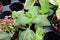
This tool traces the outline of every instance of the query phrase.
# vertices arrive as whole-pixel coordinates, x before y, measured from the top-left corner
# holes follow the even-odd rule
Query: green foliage
[[[40,8],[38,6],[34,6],[30,8],[28,12],[26,12],[26,15],[31,18],[35,17],[39,12]]]
[[[18,26],[23,29],[24,29],[25,26],[24,25],[28,24],[28,26],[25,31],[24,31],[20,33],[19,34],[19,40],[42,40],[43,35],[44,31],[43,26],[50,26],[50,22],[48,21],[47,17],[53,14],[53,10],[49,8],[51,8],[51,5],[50,5],[48,0],[39,0],[39,2],[41,6],[42,7],[38,6],[34,6],[34,2],[37,0],[26,0],[25,5],[24,4],[25,9],[29,9],[28,12],[21,11],[17,11],[16,13],[16,11],[12,12],[12,17],[17,20],[15,21],[14,26]],[[34,23],[35,23],[36,33],[34,33],[31,29],[30,31],[30,26]],[[22,25],[24,26],[21,26]]]
[[[40,27],[43,26],[49,26],[50,24],[50,23],[47,18],[48,15],[38,15],[34,18],[33,23],[35,23],[40,25]]]
[[[24,31],[19,35],[19,40],[32,40],[35,35],[33,31],[29,29],[28,29]]]
[[[0,40],[10,40],[9,37],[10,39],[10,35],[5,32],[0,31]]]
[[[42,40],[43,35],[44,33],[44,29],[42,28],[38,28],[36,32],[36,40]]]
[[[39,12],[42,14],[44,14],[48,12],[50,8],[50,4],[49,4],[48,0],[39,0],[39,2],[41,5],[41,10]]]
[[[22,25],[29,24],[31,22],[31,18],[30,20],[24,13],[23,15],[19,15],[21,16],[16,20],[15,26],[16,26],[19,25],[17,26]]]
[[[49,14],[47,15],[50,16],[55,12],[51,9],[49,9],[49,11],[45,14]]]
[[[23,9],[22,11],[17,11],[19,12],[13,11],[12,14],[12,18],[16,19],[17,18],[22,14],[24,13]]]
[[[35,0],[26,0],[24,7],[26,9],[28,9],[32,7]]]
[[[17,11],[13,11],[12,13],[12,17],[15,21],[13,26],[19,27],[23,29],[24,29],[26,30],[20,33],[19,34],[19,40],[42,40],[42,39],[45,29],[42,28],[45,26],[50,26],[50,22],[48,21],[47,17],[53,14],[54,11],[50,8],[55,8],[53,6],[55,5],[51,5],[49,2],[49,0],[26,0],[25,4],[24,5],[24,9],[28,9],[28,12],[23,11],[25,10]],[[9,30],[8,29],[9,33],[3,32],[0,31],[0,40],[10,40],[10,37],[12,37],[14,33],[15,29],[12,28],[12,26],[6,26],[10,29]],[[35,26],[34,26],[36,30],[36,33],[33,32],[30,28],[33,23],[35,23]],[[41,5],[39,6],[34,6],[35,2],[37,3]],[[26,24],[28,24],[27,28],[25,28]],[[58,1],[59,1],[60,0],[56,0]],[[36,1],[37,1],[38,2],[36,2]],[[60,2],[58,2],[58,3],[59,3]],[[53,3],[52,2],[52,4],[53,4]],[[9,23],[9,25],[10,25],[10,24]],[[1,26],[1,25],[0,24],[0,26]]]

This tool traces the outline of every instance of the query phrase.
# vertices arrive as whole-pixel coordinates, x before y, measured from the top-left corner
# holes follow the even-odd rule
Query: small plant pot
[[[60,37],[57,33],[53,32],[47,32],[46,34],[45,32],[43,39],[46,40],[60,40]]]
[[[12,3],[9,7],[12,11],[19,11],[23,9],[24,8],[23,4],[22,4],[18,2],[14,2],[16,3]]]
[[[8,16],[12,14],[12,12],[10,11],[5,11],[1,13],[5,16]]]
[[[57,18],[55,14],[52,18],[51,23],[52,26],[51,27],[55,30],[53,31],[60,32],[60,22]]]
[[[4,6],[9,5],[11,2],[11,0],[1,0],[1,2],[3,5]]]

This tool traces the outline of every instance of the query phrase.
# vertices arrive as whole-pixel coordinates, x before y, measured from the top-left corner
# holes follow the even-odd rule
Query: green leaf
[[[24,3],[24,8],[27,9],[31,8],[32,7],[35,0],[26,0],[25,5]]]
[[[0,30],[0,40],[2,39],[6,39],[10,37],[9,34],[8,34],[4,32],[1,32]]]
[[[38,6],[34,6],[30,8],[28,12],[26,12],[26,14],[27,16],[32,18],[36,16],[39,12],[39,8],[40,9]]]
[[[56,0],[49,0],[50,3],[54,5],[57,5]]]
[[[29,24],[31,22],[31,18],[30,20],[25,14],[21,14],[23,15],[20,15],[18,19],[16,20],[19,24],[20,25]]]
[[[14,11],[12,13],[12,18],[16,19],[17,18],[22,14],[24,13],[23,9],[22,11],[16,11],[18,12]]]
[[[11,38],[4,38],[6,39],[1,39],[4,40],[11,40]]]
[[[14,33],[15,32],[10,33],[12,32],[9,33],[10,37],[13,37]]]
[[[20,35],[19,33],[19,40],[32,40],[35,35],[33,31],[29,29],[25,30],[27,31],[23,31]]]
[[[39,13],[40,7],[38,6],[34,6],[30,8],[29,11],[30,11],[36,14]]]
[[[48,12],[50,8],[50,4],[49,4],[48,0],[39,0],[39,2],[41,5],[41,10],[39,12],[43,14]]]
[[[19,21],[16,20],[16,23],[15,21],[14,26],[19,26],[19,24],[20,26]]]
[[[46,14],[49,16],[51,16],[54,12],[51,8]]]
[[[42,28],[44,28],[40,26],[40,24],[35,24],[35,29]]]
[[[43,35],[44,33],[44,29],[42,28],[38,28],[36,31],[36,40],[42,40]]]
[[[15,18],[16,16],[16,11],[13,11],[12,14],[12,18]]]
[[[44,30],[43,28],[38,28],[36,32],[36,34],[40,35],[38,36],[43,36]]]
[[[49,26],[50,24],[50,23],[47,18],[48,15],[38,15],[34,18],[33,23],[35,23],[40,25],[40,27],[43,26]]]

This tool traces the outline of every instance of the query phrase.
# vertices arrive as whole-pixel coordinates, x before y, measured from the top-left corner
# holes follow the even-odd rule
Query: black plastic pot
[[[46,34],[45,32],[44,39],[45,40],[60,40],[60,35],[59,35],[54,32],[47,32]]]
[[[25,3],[26,0],[19,0],[21,3]]]
[[[12,12],[10,11],[5,11],[1,13],[5,16],[8,16],[12,14]]]
[[[14,2],[16,3],[12,3],[9,7],[12,11],[19,11],[23,9],[24,8],[23,4],[22,4],[18,2]]]
[[[8,5],[11,3],[11,0],[0,0],[3,5],[3,6]]]
[[[56,32],[60,32],[60,22],[57,18],[56,15],[53,15],[51,19],[50,20],[51,25],[52,29]]]

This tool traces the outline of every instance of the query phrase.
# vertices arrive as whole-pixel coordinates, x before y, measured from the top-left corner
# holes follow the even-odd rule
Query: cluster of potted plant
[[[24,9],[22,9],[21,11],[12,11],[12,15],[11,16],[5,16],[5,18],[3,19],[3,21],[2,20],[0,20],[0,27],[1,27],[1,30],[0,33],[2,34],[0,36],[1,38],[0,38],[1,40],[11,40],[12,37],[12,38],[15,32],[15,31],[19,31],[18,35],[20,36],[18,38],[17,40],[19,39],[19,40],[43,40],[42,38],[43,38],[43,35],[45,31],[45,26],[50,26],[52,24],[52,26],[56,30],[57,30],[56,27],[54,26],[55,24],[53,23],[56,20],[54,19],[56,17],[57,18],[60,19],[60,16],[59,16],[60,14],[57,14],[60,13],[59,8],[58,8],[58,10],[56,11],[56,14],[55,17],[54,16],[53,14],[55,11],[53,9],[57,9],[56,6],[58,6],[59,7],[59,1],[58,0],[56,2],[53,0],[53,2],[51,2],[51,0],[26,0],[24,5]],[[31,30],[31,26],[33,30],[35,28],[35,31]],[[53,15],[53,18],[51,17]],[[34,26],[32,26],[34,24]],[[57,4],[56,3],[57,2]],[[28,10],[26,11],[26,10]],[[48,19],[50,19],[48,20]],[[4,22],[2,23],[2,22]],[[22,31],[22,30],[24,30]],[[58,5],[57,5],[58,4]],[[24,9],[25,9],[25,10]],[[6,36],[5,36],[6,35]],[[8,38],[7,38],[8,37]]]

